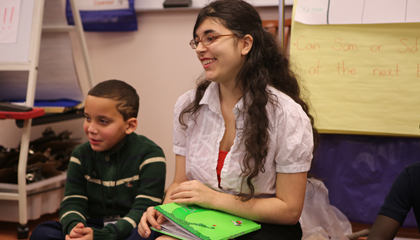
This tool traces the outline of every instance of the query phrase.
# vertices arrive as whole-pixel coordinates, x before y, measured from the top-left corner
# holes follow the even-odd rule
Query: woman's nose
[[[202,44],[202,42],[199,42],[195,50],[197,54],[198,53],[203,52],[207,50],[207,47]]]

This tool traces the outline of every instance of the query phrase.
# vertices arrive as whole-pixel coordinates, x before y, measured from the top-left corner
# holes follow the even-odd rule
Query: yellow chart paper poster
[[[420,23],[371,24],[349,25],[306,25],[293,20],[292,26],[290,48],[290,57],[293,68],[309,91],[311,103],[316,120],[316,126],[323,133],[343,133],[420,136]]]

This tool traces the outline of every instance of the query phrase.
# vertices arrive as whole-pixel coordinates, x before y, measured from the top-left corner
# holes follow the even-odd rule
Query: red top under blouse
[[[219,150],[219,154],[217,167],[216,169],[218,181],[219,188],[221,188],[220,184],[221,178],[220,180],[221,171],[223,167],[226,156],[228,153],[229,152]]]

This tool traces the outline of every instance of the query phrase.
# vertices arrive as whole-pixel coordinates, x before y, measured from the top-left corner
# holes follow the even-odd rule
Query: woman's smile
[[[201,58],[201,61],[203,65],[204,69],[208,68],[212,63],[216,61],[216,59],[203,58],[202,60]]]

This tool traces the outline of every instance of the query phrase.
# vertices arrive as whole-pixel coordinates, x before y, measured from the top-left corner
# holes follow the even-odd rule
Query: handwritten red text
[[[377,76],[378,73],[378,76],[398,76],[399,71],[400,72],[398,64],[396,64],[396,68],[394,69],[390,68],[392,69],[379,69],[377,68],[373,70],[373,76]]]
[[[381,47],[384,45],[372,45],[371,48],[371,52],[380,52],[381,51]]]
[[[335,39],[334,40],[335,44],[332,48],[337,51],[343,50],[344,51],[349,51],[358,50],[358,46],[355,44],[348,44],[342,43],[342,39],[341,38],[337,38]]]
[[[402,49],[398,49],[399,52],[404,53],[414,53],[418,52],[418,38],[416,38],[414,45],[411,45],[407,42],[409,42],[409,40],[405,38],[401,39],[400,38],[400,42],[406,47],[401,50]]]
[[[319,75],[320,71],[321,70],[319,69],[323,67],[320,67],[320,63],[319,59],[318,62],[316,66],[311,66],[309,69],[309,74],[312,75]]]
[[[351,74],[349,75],[355,75],[356,73],[356,69],[354,68],[349,67],[345,66],[345,62],[343,61],[342,60],[342,64],[338,63],[337,69],[338,71],[339,76],[340,74],[344,75],[348,74],[347,75]]]
[[[305,50],[312,50],[321,49],[321,46],[319,44],[315,43],[306,43],[306,44],[299,41],[306,39],[305,38],[304,36],[300,36],[297,40],[295,44],[294,45],[297,49],[302,51]]]

